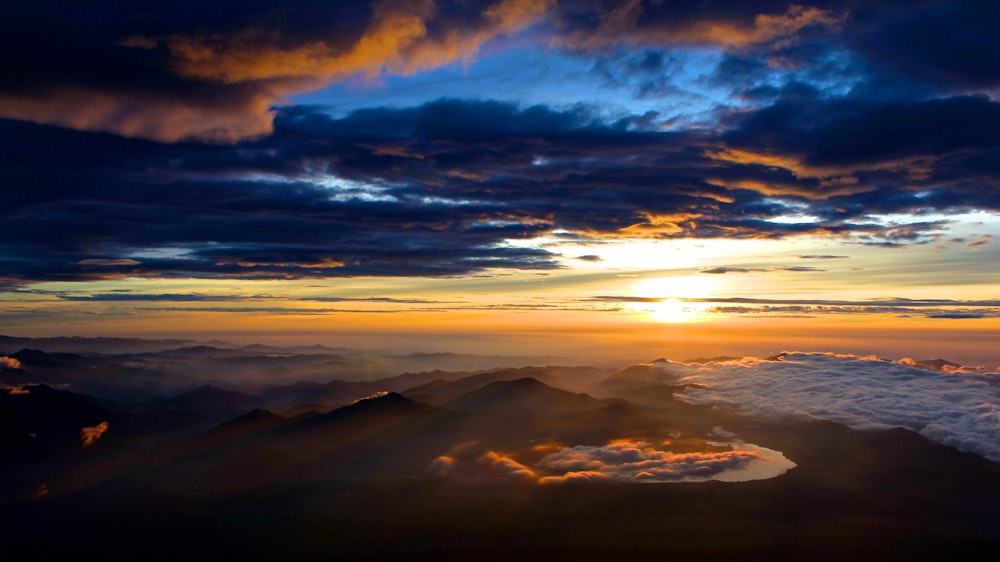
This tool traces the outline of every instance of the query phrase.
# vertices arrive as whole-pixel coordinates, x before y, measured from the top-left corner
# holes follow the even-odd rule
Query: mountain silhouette
[[[472,413],[486,413],[511,416],[544,417],[555,417],[590,410],[595,410],[605,406],[603,402],[585,394],[576,394],[550,387],[534,378],[528,377],[509,381],[496,381],[447,403],[443,407],[454,410]]]
[[[16,393],[0,392],[0,459],[6,460],[30,458],[37,456],[82,449],[81,430],[86,427],[95,427],[106,421],[110,427],[117,427],[119,417],[108,410],[93,398],[68,391],[55,389],[44,385],[26,385]]]
[[[206,384],[184,393],[168,398],[156,398],[149,401],[149,405],[159,409],[204,411],[242,409],[250,408],[261,401],[258,397],[240,392],[227,390],[213,385]]]

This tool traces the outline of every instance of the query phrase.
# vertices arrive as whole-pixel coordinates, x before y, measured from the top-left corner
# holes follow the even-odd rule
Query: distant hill
[[[233,345],[226,342],[199,342],[195,340],[177,339],[152,339],[130,338],[100,337],[59,337],[37,338],[19,337],[0,335],[0,354],[16,349],[28,348],[39,349],[52,353],[113,354],[155,352],[208,343],[224,347]]]
[[[375,382],[331,380],[325,383],[302,381],[286,385],[270,385],[260,390],[259,394],[267,403],[279,408],[291,408],[304,403],[335,405],[341,405],[352,402],[386,388],[380,381]]]
[[[411,416],[427,410],[428,406],[414,401],[393,391],[380,395],[361,399],[350,405],[322,414],[305,419],[301,422],[300,427],[305,428],[311,428],[351,424],[353,430],[369,426],[378,426],[384,422]]]
[[[629,367],[613,375],[600,383],[597,387],[604,393],[613,393],[635,389],[643,387],[670,384],[674,382],[676,378],[668,369],[661,368],[658,364],[666,362],[658,361],[651,364],[640,364]]]
[[[227,411],[238,410],[243,411],[254,407],[261,402],[259,397],[240,392],[228,390],[212,385],[203,385],[190,391],[168,398],[155,398],[149,401],[148,405],[153,408],[164,410],[209,411]]]
[[[8,460],[82,449],[81,430],[86,427],[96,427],[106,421],[112,429],[117,427],[120,418],[91,397],[42,385],[28,385],[13,393],[0,390],[0,459]]]
[[[958,364],[944,359],[936,358],[934,359],[918,360],[913,363],[913,366],[923,369],[941,372],[947,372],[950,370],[957,369],[962,366]]]
[[[449,402],[443,405],[444,408],[471,413],[485,413],[510,416],[543,417],[555,417],[605,407],[605,403],[585,394],[576,394],[550,387],[534,378],[529,377],[508,381],[496,381]]]

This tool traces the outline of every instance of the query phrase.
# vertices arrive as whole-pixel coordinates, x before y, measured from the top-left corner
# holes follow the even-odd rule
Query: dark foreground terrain
[[[3,373],[9,389],[1,395],[0,523],[6,560],[988,560],[1000,550],[1000,464],[929,441],[908,429],[860,431],[835,423],[752,417],[724,409],[692,405],[674,398],[680,387],[652,379],[642,366],[611,374],[576,368],[495,369],[490,371],[413,373],[375,381],[308,381],[236,391],[206,385],[168,396],[120,399],[74,393],[71,385],[24,384],[33,377],[28,352],[20,369]],[[550,482],[562,474],[542,459],[546,452],[577,446],[598,448],[620,440],[667,444],[679,454],[709,455],[726,449],[721,439],[752,443],[780,452],[797,465],[778,477],[740,482],[690,481],[693,471],[675,481],[649,482],[609,479]],[[47,369],[76,357],[44,357]],[[86,447],[80,437],[85,427],[92,437]],[[380,386],[394,391],[366,396]]]

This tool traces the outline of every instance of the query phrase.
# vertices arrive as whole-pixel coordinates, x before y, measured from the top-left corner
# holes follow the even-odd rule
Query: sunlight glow
[[[703,276],[679,276],[675,277],[658,277],[640,282],[635,289],[636,296],[642,299],[652,299],[628,304],[633,311],[645,313],[652,320],[671,323],[689,322],[698,318],[705,308],[702,303],[687,302],[687,299],[705,298],[712,292],[714,281]]]

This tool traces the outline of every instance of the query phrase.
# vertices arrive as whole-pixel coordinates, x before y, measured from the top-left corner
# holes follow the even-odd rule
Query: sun
[[[635,293],[642,301],[629,304],[631,309],[643,313],[649,318],[658,322],[673,323],[689,322],[698,319],[703,311],[704,305],[696,300],[705,297],[711,290],[711,280],[693,276],[679,276],[675,277],[660,277],[642,281],[635,288]]]
[[[648,312],[650,317],[658,321],[671,323],[686,322],[692,320],[697,312],[691,307],[687,306],[685,302],[679,299],[673,298],[668,299],[652,303],[644,303],[650,305]]]

